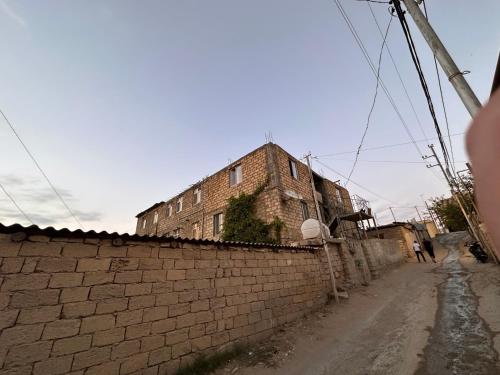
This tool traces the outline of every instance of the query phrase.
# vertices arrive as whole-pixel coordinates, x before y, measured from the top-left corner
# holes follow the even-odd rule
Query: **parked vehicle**
[[[471,254],[475,257],[478,262],[485,263],[488,261],[488,256],[481,246],[478,241],[473,241],[469,246],[469,250]]]

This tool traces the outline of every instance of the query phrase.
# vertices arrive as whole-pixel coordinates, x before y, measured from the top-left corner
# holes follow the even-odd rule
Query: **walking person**
[[[423,242],[424,248],[427,252],[431,258],[434,263],[436,263],[434,251],[432,243],[429,239],[424,239]]]
[[[426,261],[426,260],[421,248],[420,244],[415,240],[413,244],[413,249],[415,252],[417,256],[418,261],[420,264],[420,255],[425,263]]]

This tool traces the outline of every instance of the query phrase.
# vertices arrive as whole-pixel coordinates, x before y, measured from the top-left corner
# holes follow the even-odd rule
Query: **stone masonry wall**
[[[209,353],[240,341],[244,342],[258,340],[271,334],[274,328],[299,317],[323,305],[327,299],[330,284],[322,253],[303,248],[250,246],[244,247],[211,242],[177,241],[171,238],[153,238],[136,242],[119,237],[114,239],[99,238],[99,234],[64,237],[57,235],[27,235],[20,232],[0,234],[0,374],[77,374],[173,374],[180,365],[189,364],[199,353]],[[342,265],[336,260],[337,274],[341,277]]]

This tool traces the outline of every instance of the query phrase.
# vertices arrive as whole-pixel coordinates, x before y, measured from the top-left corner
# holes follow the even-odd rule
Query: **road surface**
[[[265,343],[218,371],[216,375],[231,374],[248,375],[252,374],[273,375],[482,375],[500,374],[498,351],[500,345],[500,306],[500,267],[490,264],[476,264],[460,243],[463,236],[452,234],[442,240],[442,246],[437,246],[437,264],[411,262],[391,271],[368,286],[352,292],[349,299],[338,305],[333,305],[283,329]]]

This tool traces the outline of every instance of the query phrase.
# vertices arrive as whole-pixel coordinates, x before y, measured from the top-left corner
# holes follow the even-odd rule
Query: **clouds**
[[[24,28],[28,26],[24,18],[22,17],[9,5],[8,4],[6,0],[0,0],[0,12],[7,16],[9,18],[13,21],[20,26]]]
[[[21,208],[26,212],[36,225],[43,226],[53,226],[74,228],[76,224],[74,220],[55,194],[42,180],[29,176],[22,176],[10,174],[0,176],[0,180],[6,189],[16,201]],[[78,204],[78,200],[68,189],[57,188],[58,192],[72,209],[77,218],[84,223],[100,221],[102,218],[102,213],[97,211],[88,211],[75,208]],[[29,224],[22,215],[14,206],[6,196],[0,197],[0,222],[5,223],[18,223]]]

